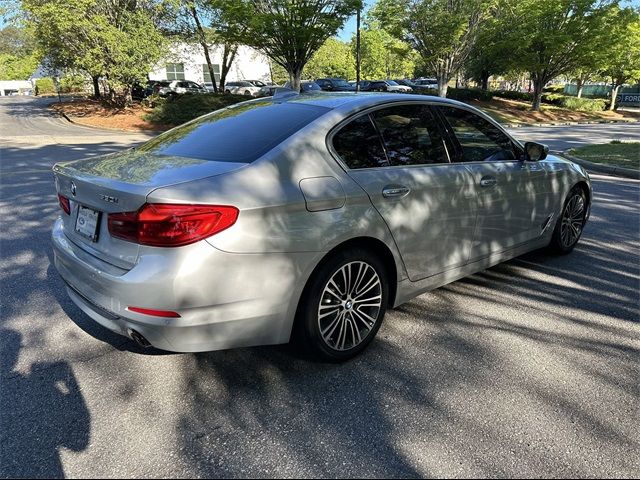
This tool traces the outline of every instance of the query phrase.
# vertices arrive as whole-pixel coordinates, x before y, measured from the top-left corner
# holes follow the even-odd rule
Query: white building
[[[149,74],[149,80],[190,80],[211,87],[211,80],[203,49],[199,45],[175,44],[170,55],[156,66]],[[240,46],[225,81],[248,80],[259,80],[267,82],[271,82],[271,73],[270,64],[266,56],[247,46]],[[223,45],[211,45],[209,51],[217,85],[219,83],[223,50]]]
[[[33,86],[31,81],[11,80],[0,80],[0,96],[17,95],[30,95],[32,91]]]

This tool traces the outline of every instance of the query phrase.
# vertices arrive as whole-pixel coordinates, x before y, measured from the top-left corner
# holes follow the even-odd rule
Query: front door
[[[532,240],[539,236],[547,225],[551,224],[549,217],[552,205],[545,205],[549,198],[547,184],[547,173],[541,164],[534,162],[523,162],[521,149],[499,128],[475,113],[465,109],[451,106],[437,107],[447,120],[453,141],[454,161],[467,167],[472,176],[473,187],[478,198],[478,220],[470,257],[471,261],[512,248],[518,245]]]

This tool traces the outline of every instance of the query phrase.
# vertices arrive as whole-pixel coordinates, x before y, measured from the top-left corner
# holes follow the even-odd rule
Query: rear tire
[[[387,273],[383,262],[367,250],[360,248],[349,248],[337,253],[322,263],[310,279],[306,287],[298,309],[296,323],[301,339],[315,357],[327,361],[338,362],[350,359],[362,352],[374,338],[382,323],[385,314],[388,297],[388,288]]]
[[[555,226],[549,248],[553,252],[559,254],[568,254],[574,249],[581,237],[586,220],[587,204],[587,199],[583,189],[577,186],[570,191],[565,200],[560,216],[557,221]]]

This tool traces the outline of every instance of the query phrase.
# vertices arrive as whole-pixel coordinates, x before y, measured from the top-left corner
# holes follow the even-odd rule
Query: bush
[[[592,112],[605,110],[607,103],[604,99],[597,99],[581,98],[566,96],[561,99],[560,105],[561,107],[573,110],[582,111],[587,111]]]
[[[533,101],[533,94],[526,92],[512,91],[504,90],[492,91],[494,96],[507,99],[531,102]]]
[[[38,95],[56,93],[55,85],[52,78],[44,77],[46,78],[41,78],[36,80],[35,85]]]
[[[565,88],[564,84],[560,85],[552,85],[548,87],[543,88],[543,93],[561,94],[564,93]]]
[[[86,82],[85,78],[79,75],[66,75],[60,79],[60,89],[61,93],[81,92],[85,90]]]
[[[179,95],[173,98],[161,98],[156,96],[149,101],[154,107],[153,111],[145,116],[145,119],[151,122],[160,124],[173,125],[181,124],[205,114],[247,100],[247,96],[241,95],[217,94],[212,93],[210,94],[187,94]]]
[[[543,93],[541,98],[541,102],[553,105],[562,106],[563,99],[566,98],[565,96],[557,93]]]
[[[455,88],[448,88],[447,94],[447,98],[448,98],[465,102],[476,100],[479,101],[489,101],[494,97],[492,92],[479,89]]]

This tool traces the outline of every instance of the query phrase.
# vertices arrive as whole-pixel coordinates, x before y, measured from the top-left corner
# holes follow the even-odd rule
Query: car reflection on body
[[[588,218],[592,196],[589,178],[583,169],[536,143],[520,144],[483,113],[459,102],[421,95],[327,93],[303,95],[288,94],[248,101],[205,115],[125,152],[79,161],[58,163],[53,167],[62,212],[52,231],[56,266],[74,302],[95,321],[142,344],[173,351],[201,351],[288,342],[293,334],[321,358],[340,362],[359,353],[373,340],[387,311],[422,293],[537,248],[547,247],[564,254],[573,250]]]

